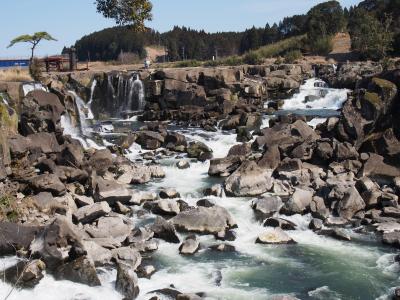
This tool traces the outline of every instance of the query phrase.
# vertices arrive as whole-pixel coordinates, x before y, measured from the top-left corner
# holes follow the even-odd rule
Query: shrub
[[[287,52],[284,57],[284,62],[289,64],[293,63],[298,60],[302,58],[302,52],[299,50],[291,50]]]
[[[221,60],[209,60],[205,62],[204,61],[204,66],[209,67],[216,67],[222,65],[223,65],[223,61]]]
[[[237,56],[229,56],[231,57],[227,57],[224,61],[224,64],[230,66],[235,66],[243,64],[243,59],[241,57]]]
[[[197,67],[202,66],[202,62],[195,60],[189,60],[185,61],[181,61],[174,64],[174,67],[178,68],[193,67]]]
[[[243,61],[245,64],[254,65],[262,64],[263,63],[263,59],[259,53],[251,51],[245,55],[244,54]]]
[[[18,207],[16,203],[15,204],[16,201],[14,197],[9,195],[4,195],[0,197],[0,221],[7,221],[14,222],[18,221],[18,217],[20,216],[20,212],[18,211]]]
[[[42,63],[39,59],[35,58],[33,58],[30,65],[29,70],[30,70],[30,74],[34,80],[39,81],[41,81],[43,78],[42,72],[43,68],[43,64]]]
[[[327,55],[333,50],[333,46],[332,37],[328,36],[324,37],[322,37],[315,40],[309,40],[309,44],[310,50],[313,54],[320,55]]]

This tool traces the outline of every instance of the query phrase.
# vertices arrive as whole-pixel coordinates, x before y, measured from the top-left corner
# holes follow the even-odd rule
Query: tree
[[[152,3],[148,0],[96,0],[97,7],[97,11],[103,14],[104,17],[114,19],[118,25],[132,25],[135,31],[144,31],[145,27],[144,22],[147,20],[152,20]]]
[[[349,25],[353,51],[357,51],[364,59],[369,59],[378,60],[384,58],[388,52],[392,50],[393,40],[393,33],[390,29],[392,22],[392,17],[387,14],[382,22],[369,13],[362,9],[359,9],[353,16]]]
[[[9,46],[7,47],[9,48],[13,46],[18,43],[29,43],[32,45],[31,48],[31,53],[30,62],[32,62],[34,57],[34,52],[38,44],[43,40],[52,41],[56,41],[49,33],[45,32],[37,32],[32,35],[22,35],[17,37],[11,41]]]
[[[306,26],[308,38],[308,45],[312,53],[323,55],[328,54],[332,48],[332,37],[337,33],[344,29],[346,22],[344,15],[343,9],[338,1],[328,1],[314,6],[307,14],[308,18]]]
[[[308,18],[307,24],[307,28],[310,36],[314,36],[318,38],[333,35],[339,32],[344,29],[345,23],[345,19],[342,7],[338,1],[329,1],[317,5],[312,8],[307,14]]]

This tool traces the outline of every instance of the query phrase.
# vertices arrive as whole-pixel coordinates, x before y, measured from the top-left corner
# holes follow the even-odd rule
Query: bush
[[[245,64],[254,65],[258,65],[263,63],[263,59],[260,54],[259,54],[255,52],[249,52],[243,57],[243,61]]]
[[[258,53],[261,57],[266,58],[271,58],[276,57],[281,55],[289,50],[300,49],[303,47],[304,41],[306,36],[304,35],[300,35],[302,36],[296,36],[282,40],[272,44],[264,46],[254,52]]]
[[[333,46],[332,37],[328,36],[324,37],[322,37],[315,40],[309,40],[309,44],[310,50],[313,54],[326,56],[327,55],[333,50]]]
[[[42,71],[44,66],[40,60],[34,57],[30,64],[29,70],[31,75],[33,79],[37,81],[41,81],[43,78],[43,73]]]
[[[16,201],[14,197],[10,195],[4,195],[0,197],[0,221],[6,221],[15,222],[17,221],[19,216],[20,216],[20,212],[18,211],[18,207],[16,203]]]
[[[202,66],[202,62],[195,60],[189,60],[185,61],[181,61],[174,64],[174,67],[178,68],[193,67],[197,67]]]
[[[231,56],[229,57],[224,60],[224,64],[230,66],[235,66],[243,64],[243,59],[241,57],[237,56]]]
[[[284,62],[289,64],[293,63],[298,60],[302,58],[302,52],[299,50],[291,50],[287,52],[284,57]]]

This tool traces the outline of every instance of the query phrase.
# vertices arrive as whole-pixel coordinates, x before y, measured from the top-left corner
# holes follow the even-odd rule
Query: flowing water
[[[236,248],[236,252],[223,253],[210,250],[209,247],[218,243],[211,235],[200,236],[201,250],[193,256],[181,256],[178,250],[179,244],[170,244],[160,240],[159,249],[152,256],[152,262],[158,271],[150,279],[139,279],[140,293],[138,299],[150,299],[152,291],[173,286],[179,291],[192,293],[205,292],[208,299],[268,299],[271,295],[290,294],[300,299],[351,300],[387,299],[391,288],[399,285],[399,266],[395,259],[396,252],[390,248],[382,246],[373,235],[356,233],[348,229],[352,238],[351,242],[340,241],[327,237],[319,236],[307,228],[311,216],[294,215],[286,218],[297,224],[297,230],[287,232],[298,244],[292,245],[269,246],[255,243],[256,238],[265,229],[260,222],[255,219],[250,198],[207,197],[218,205],[225,207],[232,215],[238,224],[236,241],[228,242]],[[66,299],[122,299],[114,289],[116,270],[99,269],[102,287],[93,288],[66,281],[57,282],[48,274],[33,291],[14,291],[9,299],[21,300]],[[140,187],[148,191],[156,191],[163,187],[173,187],[180,193],[183,200],[192,205],[202,198],[202,189],[223,181],[218,178],[210,178],[207,173],[210,162],[190,162],[191,168],[182,170],[174,166],[180,158],[172,157],[160,160],[166,172],[166,177]],[[340,109],[346,98],[347,91],[315,87],[315,79],[306,82],[298,94],[285,102],[284,109],[304,110],[308,109],[303,102],[308,95],[315,95],[317,89],[328,90],[321,99],[315,100],[312,106],[319,109]],[[173,127],[173,129],[185,135],[188,140],[196,140],[206,143],[213,151],[216,158],[225,156],[233,145],[237,144],[234,132],[207,132],[194,128],[183,128]],[[102,125],[103,137],[107,137],[107,133],[118,130],[122,124],[137,128],[140,124],[133,120],[115,121]],[[139,145],[133,144],[127,156],[134,161],[144,152]],[[0,269],[14,264],[18,261],[14,257],[0,259]],[[138,226],[149,222],[156,217],[150,214],[143,219],[132,218]],[[11,287],[0,282],[0,299],[3,299]],[[324,120],[324,115],[310,121],[314,126]],[[263,126],[267,126],[270,117],[265,117]]]

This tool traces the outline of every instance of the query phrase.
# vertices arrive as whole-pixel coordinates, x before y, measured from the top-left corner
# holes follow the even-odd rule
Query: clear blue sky
[[[29,56],[29,46],[23,44],[7,49],[10,40],[19,35],[39,31],[47,31],[57,38],[58,42],[44,42],[38,46],[37,55],[43,55],[56,54],[60,52],[64,45],[69,46],[82,36],[114,25],[113,20],[108,20],[97,14],[93,0],[3,0],[1,5],[2,13],[0,20],[0,57]],[[185,26],[196,29],[204,29],[209,32],[224,31],[241,31],[254,25],[259,27],[264,26],[267,22],[271,23],[278,22],[284,17],[307,12],[312,6],[325,1],[314,0],[191,0],[152,0],[154,7],[154,20],[146,25],[162,32],[171,29],[174,25]],[[359,3],[359,0],[341,0],[340,2],[344,7]]]

